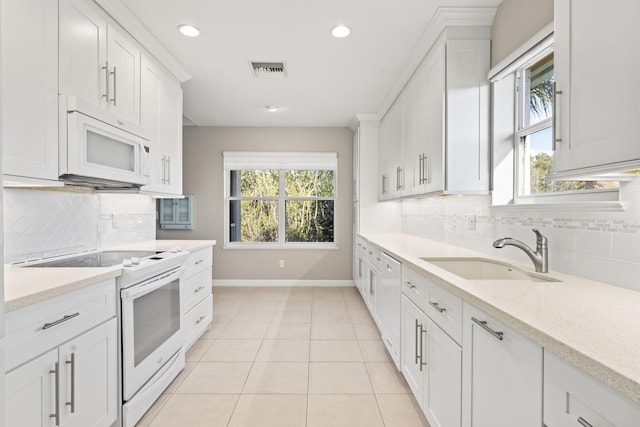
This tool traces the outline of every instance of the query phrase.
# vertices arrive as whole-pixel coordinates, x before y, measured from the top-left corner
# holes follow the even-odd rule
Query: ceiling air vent
[[[288,76],[285,62],[258,62],[250,61],[254,77],[275,77],[284,78]]]

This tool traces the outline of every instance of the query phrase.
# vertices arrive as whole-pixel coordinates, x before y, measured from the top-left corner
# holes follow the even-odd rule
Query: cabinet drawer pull
[[[205,286],[201,286],[199,287],[193,291],[195,292],[193,293],[197,293],[205,288]]]
[[[194,264],[194,265],[198,265],[206,261],[204,260],[206,259],[201,259],[197,261]]]
[[[429,302],[430,305],[436,309],[439,313],[443,313],[446,312],[446,308],[443,308],[439,306],[439,303],[435,302]]]
[[[45,330],[60,324],[67,321],[71,319],[79,316],[81,314],[78,312],[75,313],[70,315],[66,315],[62,318],[53,322],[49,323],[45,323],[42,328],[42,330]]]
[[[504,336],[503,338],[504,333],[499,331],[495,331],[488,326],[486,321],[482,321],[477,319],[473,317],[470,319],[477,324],[499,340],[503,340]]]
[[[578,423],[584,427],[593,427],[593,425],[587,421],[582,417],[578,417],[577,420]]]
[[[70,407],[70,412],[75,414],[75,353],[71,353],[71,360],[64,362],[70,366],[71,385],[70,389],[71,397],[70,402],[66,402],[65,405]]]
[[[198,324],[202,322],[206,317],[207,316],[203,315],[194,323]]]
[[[55,418],[55,426],[59,426],[60,422],[59,405],[59,394],[60,390],[59,373],[59,362],[55,362],[55,368],[49,371],[50,374],[54,374],[55,382],[55,412],[48,417],[51,418]]]
[[[409,288],[413,290],[414,289],[416,288],[416,285],[412,284],[412,282],[408,281],[404,283],[406,284],[405,285],[409,287]]]

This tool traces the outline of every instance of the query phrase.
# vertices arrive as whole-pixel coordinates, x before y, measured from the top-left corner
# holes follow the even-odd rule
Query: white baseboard
[[[351,287],[356,286],[352,280],[237,280],[233,280],[213,280],[213,286],[229,286],[240,287],[244,286],[249,287],[272,287],[276,286],[289,287]]]

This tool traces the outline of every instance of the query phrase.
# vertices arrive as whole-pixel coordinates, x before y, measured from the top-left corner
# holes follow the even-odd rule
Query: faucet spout
[[[499,249],[509,245],[514,246],[522,250],[530,258],[534,265],[536,272],[548,273],[548,243],[547,238],[536,229],[531,230],[536,234],[536,251],[532,250],[529,246],[519,240],[508,237],[499,239],[493,242],[493,247]]]

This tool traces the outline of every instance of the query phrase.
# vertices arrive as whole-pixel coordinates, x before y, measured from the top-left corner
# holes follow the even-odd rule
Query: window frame
[[[283,249],[338,250],[337,242],[338,228],[337,223],[338,201],[338,170],[337,153],[313,152],[294,153],[290,152],[270,152],[266,153],[254,152],[241,153],[235,152],[225,152],[224,169],[224,242],[223,249]],[[262,200],[278,202],[278,239],[274,242],[230,242],[230,208],[232,200]],[[310,201],[323,200],[333,201],[333,242],[286,242],[286,204],[288,200]],[[273,170],[278,171],[278,196],[253,197],[231,196],[231,172],[236,170]],[[286,196],[286,172],[296,170],[329,170],[333,172],[333,196]],[[227,158],[232,156],[248,156],[243,168],[227,165]]]
[[[569,203],[600,202],[619,202],[619,189],[604,189],[555,192],[526,195],[520,195],[522,169],[521,164],[521,156],[523,147],[522,138],[543,129],[553,126],[553,116],[529,126],[523,126],[524,120],[524,71],[529,67],[554,51],[553,27],[551,25],[535,35],[489,72],[489,79],[492,84],[492,115],[501,108],[495,105],[500,102],[513,104],[512,121],[510,148],[506,147],[504,120],[501,124],[502,128],[497,132],[494,127],[498,120],[492,120],[492,151],[500,152],[503,157],[505,152],[510,150],[512,164],[507,168],[503,165],[498,165],[499,160],[494,155],[492,169],[493,181],[492,204],[496,206],[526,206],[536,205],[552,207],[556,205],[565,206]],[[496,97],[495,83],[503,79],[508,82],[507,76],[513,80],[512,98],[507,101],[504,97],[504,88],[500,89],[501,95]],[[507,185],[496,179],[496,175],[504,176],[510,168],[512,181]],[[495,138],[496,133],[500,133],[500,137]],[[497,167],[501,168],[498,173]]]

